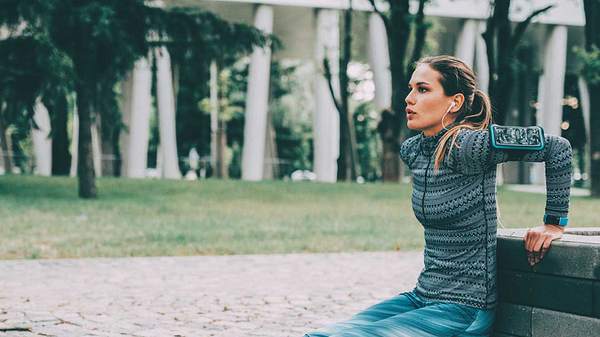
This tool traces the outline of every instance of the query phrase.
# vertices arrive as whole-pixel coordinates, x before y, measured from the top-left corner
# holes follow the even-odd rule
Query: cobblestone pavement
[[[413,287],[422,265],[422,252],[372,252],[364,253],[261,255],[95,259],[16,261],[0,261],[0,329],[21,328],[25,331],[0,332],[0,336],[214,336],[225,337],[260,336],[302,336],[304,332],[344,319],[370,305]]]

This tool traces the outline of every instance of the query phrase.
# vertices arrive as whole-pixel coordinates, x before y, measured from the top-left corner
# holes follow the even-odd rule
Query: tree
[[[523,21],[518,23],[513,31],[509,17],[509,12],[511,0],[496,0],[491,2],[492,12],[487,21],[486,31],[482,35],[485,41],[486,45],[489,70],[489,85],[488,92],[491,98],[494,109],[494,121],[500,124],[505,124],[513,89],[515,74],[515,64],[518,63],[515,53],[520,42],[527,28],[533,19],[553,7],[553,4],[534,11]]]
[[[408,93],[408,83],[413,64],[421,57],[425,43],[426,33],[429,26],[425,21],[424,14],[424,8],[428,0],[420,0],[416,15],[411,14],[409,10],[410,0],[385,0],[389,7],[387,14],[383,12],[378,8],[375,0],[368,0],[374,10],[383,20],[387,32],[392,86],[392,96],[391,109],[382,112],[381,122],[378,127],[383,146],[383,152],[382,173],[384,181],[398,181],[401,175],[401,168],[399,158],[399,145],[407,135],[405,110],[406,106],[404,100]],[[414,34],[414,41],[412,53],[408,55],[408,44],[411,34]]]
[[[88,1],[74,0],[34,0],[25,2],[17,0],[5,0],[0,16],[0,22],[15,27],[24,25],[41,30],[49,37],[49,41],[68,57],[72,63],[73,74],[79,120],[78,166],[79,194],[81,198],[95,198],[97,194],[93,165],[90,127],[94,116],[103,114],[98,112],[103,108],[106,116],[106,106],[114,95],[113,88],[133,66],[137,59],[147,56],[149,51],[153,46],[165,44],[184,49],[196,46],[223,45],[212,49],[226,48],[232,46],[233,42],[221,43],[230,38],[246,38],[238,41],[236,51],[249,50],[252,44],[265,44],[268,38],[256,29],[241,25],[232,25],[211,14],[195,12],[188,13],[185,9],[178,8],[171,10],[148,6],[144,0],[92,0]],[[115,122],[103,120],[104,123]]]
[[[600,92],[600,0],[584,0],[584,6],[586,23],[585,28],[585,35],[586,39],[585,46],[585,51],[582,55],[584,66],[582,73],[586,79],[590,96],[590,130],[598,130],[600,127],[600,96],[596,93]],[[590,132],[591,176],[590,174],[592,196],[600,197],[600,137],[597,132]]]
[[[38,97],[49,96],[53,90],[64,88],[69,85],[63,74],[68,73],[69,65],[62,54],[51,44],[47,37],[34,28],[23,31],[13,29],[7,38],[0,41],[0,141],[4,153],[8,154],[14,150],[8,147],[9,142],[6,131],[9,126],[14,126],[18,128],[19,134],[27,135],[31,127],[38,128],[33,121],[34,106]],[[10,173],[14,164],[8,155],[4,161],[6,173]],[[12,148],[18,148],[18,144],[14,144]]]
[[[339,71],[340,93],[339,98],[335,91],[329,60],[326,55],[323,60],[324,70],[324,75],[328,84],[329,91],[339,115],[340,125],[340,133],[339,156],[337,162],[337,167],[338,171],[337,176],[338,180],[355,181],[359,174],[356,134],[353,118],[349,107],[350,93],[348,71],[348,66],[352,56],[352,37],[351,33],[352,27],[352,0],[350,0],[348,8],[344,12],[344,25],[343,23],[344,40],[342,52],[339,59]]]

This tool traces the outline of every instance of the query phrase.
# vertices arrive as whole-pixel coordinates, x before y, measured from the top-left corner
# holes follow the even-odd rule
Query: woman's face
[[[459,110],[462,101],[455,96],[447,96],[444,91],[440,81],[442,75],[427,64],[419,64],[413,73],[409,83],[409,89],[410,91],[405,100],[407,104],[406,110],[407,126],[410,129],[423,131],[426,136],[430,136],[434,135],[453,122],[456,117],[454,113]],[[441,123],[444,116],[444,118],[444,124]],[[446,112],[451,111],[445,116]]]

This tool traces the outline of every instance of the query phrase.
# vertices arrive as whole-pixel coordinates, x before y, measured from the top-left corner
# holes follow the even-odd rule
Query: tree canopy
[[[30,117],[34,101],[44,94],[43,87],[52,85],[50,80],[66,76],[71,80],[76,93],[79,122],[78,171],[80,197],[93,198],[96,194],[91,145],[91,119],[115,93],[113,88],[130,70],[137,59],[147,57],[152,47],[166,45],[173,54],[175,62],[201,54],[204,59],[215,59],[222,62],[251,51],[253,46],[266,44],[273,39],[254,28],[243,24],[234,24],[223,20],[213,14],[196,9],[182,8],[165,8],[154,6],[143,0],[1,0],[0,22],[10,33],[0,47],[9,52],[1,56],[9,59],[1,71],[7,72],[5,89],[0,95],[0,106],[10,106],[10,110],[3,109],[0,116],[9,124],[15,122],[14,117],[24,110]],[[102,122],[115,124],[120,122],[113,120]],[[22,86],[27,86],[27,90],[19,91]],[[51,55],[63,55],[67,57],[53,57]]]

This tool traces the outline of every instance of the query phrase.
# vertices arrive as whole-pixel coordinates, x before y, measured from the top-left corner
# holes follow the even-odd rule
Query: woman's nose
[[[412,94],[412,89],[407,95],[405,99],[405,102],[408,104],[413,105],[415,104],[414,97]]]

